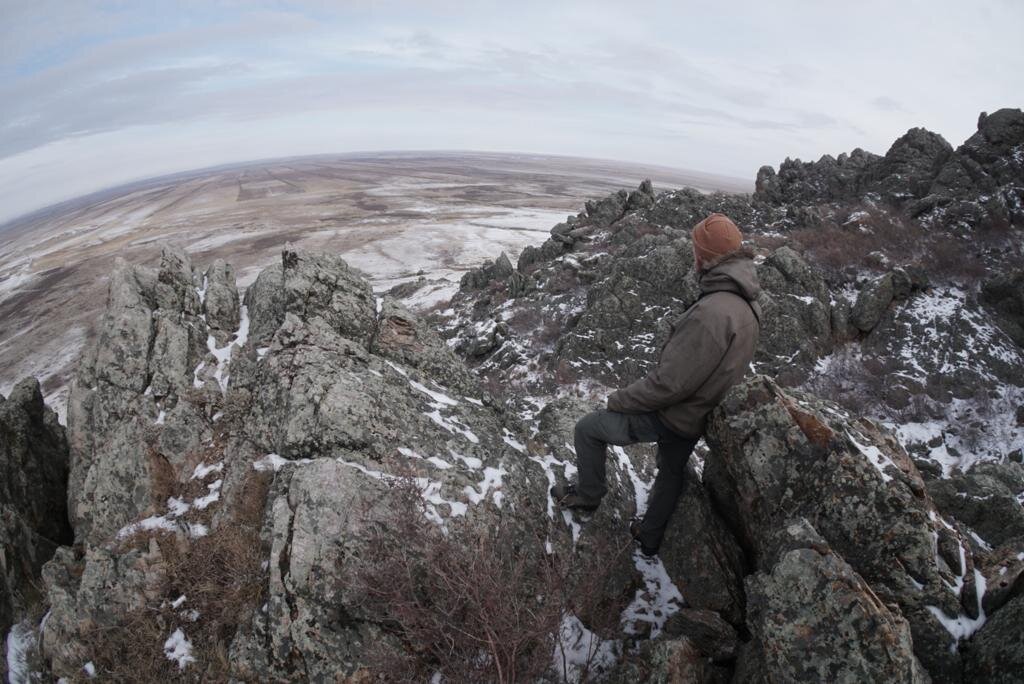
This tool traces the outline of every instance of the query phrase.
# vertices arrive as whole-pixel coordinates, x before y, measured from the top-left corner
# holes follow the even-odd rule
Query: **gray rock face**
[[[218,259],[206,271],[203,281],[204,292],[203,303],[203,312],[210,330],[210,334],[214,336],[219,346],[223,346],[239,328],[240,316],[239,298],[235,283],[235,275],[233,269],[222,260]]]
[[[1017,271],[998,275],[982,283],[981,295],[982,301],[998,312],[1005,331],[1019,346],[1024,347],[1024,270]]]
[[[433,331],[388,296],[377,306],[367,283],[338,258],[285,251],[281,265],[261,274],[245,299],[255,339],[244,338],[245,316],[240,314],[235,348],[183,361],[191,347],[148,345],[144,338],[156,336],[153,320],[187,320],[206,333],[196,275],[182,255],[167,255],[163,272],[153,273],[121,265],[95,357],[105,354],[109,365],[141,353],[145,368],[161,367],[169,390],[159,396],[144,380],[121,387],[103,379],[122,369],[84,365],[73,390],[78,485],[71,495],[84,558],[64,553],[47,565],[46,584],[52,610],[44,634],[44,650],[55,675],[72,676],[89,656],[88,632],[93,624],[115,624],[133,611],[154,610],[166,591],[167,560],[153,536],[169,534],[179,549],[231,522],[235,510],[259,508],[265,549],[267,613],[254,609],[232,646],[234,672],[241,677],[288,679],[298,672],[315,681],[351,675],[366,663],[368,647],[384,640],[382,626],[358,609],[359,602],[346,588],[366,506],[378,505],[387,478],[408,471],[422,489],[428,516],[440,525],[451,519],[479,520],[484,527],[513,508],[523,538],[550,537],[553,552],[572,552],[573,539],[565,525],[546,516],[548,478],[538,462],[527,457],[522,426],[483,402],[492,403],[477,380]],[[176,412],[186,403],[195,409],[179,420],[198,420],[194,438],[155,460],[145,447],[169,443]],[[250,476],[259,469],[278,471],[265,504],[251,500]],[[108,350],[124,328],[140,330],[135,346],[115,354]],[[168,484],[208,492],[207,497],[160,499]],[[195,483],[197,463],[217,473]],[[213,364],[208,380],[195,367],[201,363]],[[86,433],[84,425],[103,427]]]
[[[67,517],[66,490],[68,467],[68,447],[64,429],[58,422],[56,414],[45,406],[38,382],[30,377],[17,384],[6,399],[0,396],[0,635],[4,635],[40,599],[37,589],[41,569],[59,545],[70,543],[72,534]]]
[[[852,311],[850,319],[854,326],[863,332],[869,332],[878,324],[894,297],[893,274],[886,274],[865,284],[860,291]]]
[[[786,546],[797,546],[782,554],[769,571],[756,573],[747,580],[751,630],[762,651],[766,677],[769,681],[892,682],[930,682],[930,678],[914,655],[910,627],[898,612],[891,611],[859,575],[821,539],[805,539],[814,535],[813,529],[808,526],[803,539],[794,540]]]
[[[745,606],[742,578],[746,570],[743,552],[719,515],[714,510],[704,487],[691,467],[688,481],[671,520],[668,532],[659,553],[670,577],[679,589],[688,606],[714,612],[733,625],[743,624]]]
[[[928,482],[928,490],[936,505],[942,512],[966,525],[991,546],[999,546],[1013,538],[1024,536],[1024,511],[1019,498],[1024,492],[1024,467],[1016,463],[1006,462],[1002,463],[978,463],[965,474]]]
[[[957,681],[961,662],[950,650],[956,642],[934,615],[935,609],[952,618],[971,608],[974,592],[963,587],[974,576],[969,544],[938,514],[914,465],[896,441],[866,420],[855,421],[838,409],[803,397],[785,395],[768,378],[756,377],[735,387],[712,415],[707,438],[711,453],[705,466],[704,480],[720,508],[764,573],[772,570],[773,533],[800,517],[811,520],[823,540],[865,580],[884,603],[895,603],[911,625],[915,653],[937,681]]]
[[[910,199],[923,197],[929,190],[932,180],[953,153],[953,148],[942,136],[922,128],[913,128],[894,142],[886,154],[869,172],[871,178],[867,184],[867,190],[877,192],[885,200],[894,204],[900,204]]]
[[[783,381],[789,384],[797,384],[806,378],[806,370],[815,359],[832,349],[830,305],[830,294],[819,272],[811,267],[799,254],[786,245],[769,254],[758,268],[758,277],[764,292],[759,300],[764,314],[764,321],[757,357],[758,362],[767,370],[783,374]]]
[[[878,164],[881,157],[857,148],[848,155],[844,153],[837,158],[826,155],[816,162],[804,162],[787,158],[780,166],[777,174],[771,166],[763,166],[757,173],[755,197],[774,204],[809,204],[852,200],[862,191],[866,174]]]
[[[165,249],[158,271],[117,263],[111,276],[106,313],[99,323],[95,343],[85,351],[72,385],[68,406],[68,429],[71,458],[68,503],[77,539],[97,543],[130,522],[151,505],[151,444],[147,434],[153,424],[163,425],[164,445],[173,447],[167,457],[180,459],[208,433],[206,417],[186,402],[187,394],[197,387],[219,395],[218,381],[214,376],[219,364],[208,352],[209,328],[202,313],[199,280],[186,253]]]
[[[1020,680],[1020,674],[1024,669],[1024,595],[1017,597],[991,618],[974,637],[966,657],[965,681],[989,682],[1009,684]]]

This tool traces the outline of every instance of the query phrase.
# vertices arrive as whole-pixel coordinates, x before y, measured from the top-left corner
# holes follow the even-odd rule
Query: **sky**
[[[1024,3],[1013,0],[945,0],[696,2],[429,1],[189,1],[0,0],[0,222],[66,199],[134,180],[230,162],[295,155],[378,150],[483,150],[568,155],[639,162],[753,179],[758,167],[791,157],[809,160],[859,147],[881,154],[910,127],[925,126],[957,145],[974,132],[979,112],[1024,105]]]

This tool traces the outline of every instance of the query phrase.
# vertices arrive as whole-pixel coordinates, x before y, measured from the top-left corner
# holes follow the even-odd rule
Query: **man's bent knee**
[[[575,426],[574,435],[577,438],[593,438],[600,439],[603,432],[601,422],[602,410],[595,410],[585,415],[578,420]]]

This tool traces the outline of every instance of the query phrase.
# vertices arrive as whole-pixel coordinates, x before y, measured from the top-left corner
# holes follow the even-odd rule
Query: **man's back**
[[[608,401],[608,409],[628,413],[656,411],[666,425],[684,436],[699,437],[703,432],[707,415],[747,370],[753,357],[760,330],[760,310],[755,300],[760,290],[754,265],[748,253],[740,252],[705,271],[700,280],[701,296],[673,325],[670,337],[662,350],[658,365],[648,376],[612,394]]]

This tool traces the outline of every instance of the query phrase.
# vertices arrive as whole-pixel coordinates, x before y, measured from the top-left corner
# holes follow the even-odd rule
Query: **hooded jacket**
[[[753,262],[747,253],[739,253],[706,270],[699,279],[700,295],[697,301],[672,324],[670,336],[662,348],[657,366],[645,377],[611,394],[606,402],[609,410],[624,413],[645,413],[655,411],[664,424],[675,432],[695,439],[703,434],[708,415],[733,385],[742,378],[751,363],[760,332],[762,313],[756,301],[760,288]]]

